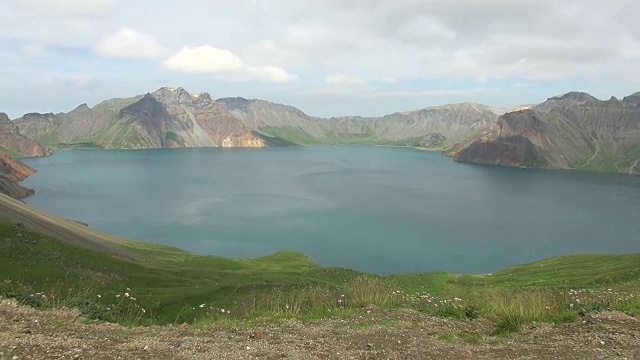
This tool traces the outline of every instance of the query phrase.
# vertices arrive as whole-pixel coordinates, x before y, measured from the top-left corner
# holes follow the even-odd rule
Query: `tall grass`
[[[496,333],[507,333],[518,332],[534,322],[560,323],[569,322],[593,312],[612,310],[625,312],[635,316],[640,315],[640,290],[637,285],[631,284],[626,290],[614,289],[595,289],[569,290],[534,288],[526,288],[513,289],[494,287],[456,287],[446,288],[436,294],[422,293],[402,296],[404,307],[415,309],[434,316],[461,319],[474,319],[480,317],[486,318],[494,324]]]
[[[534,322],[548,320],[551,314],[560,310],[555,296],[550,293],[540,291],[517,293],[513,293],[501,291],[489,295],[485,315],[489,319],[495,324],[497,333],[508,333],[521,331],[524,326]]]
[[[398,292],[393,282],[379,277],[371,276],[359,276],[341,286],[329,287],[320,285],[296,289],[271,289],[252,293],[240,302],[236,313],[240,316],[250,317],[259,315],[281,317],[297,317],[313,315],[324,315],[345,310],[360,309],[371,306],[379,308],[386,308],[398,304]]]

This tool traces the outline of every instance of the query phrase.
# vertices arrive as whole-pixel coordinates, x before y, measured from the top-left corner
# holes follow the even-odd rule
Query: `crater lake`
[[[175,246],[191,252],[229,257],[256,257],[284,250],[304,253],[320,264],[383,274],[441,270],[458,273],[488,273],[510,266],[555,256],[582,253],[640,253],[640,176],[580,172],[531,170],[460,164],[438,154],[406,148],[355,146],[320,146],[247,149],[74,150],[59,152],[50,157],[24,159],[39,172],[22,183],[36,190],[36,194],[24,200],[29,204],[59,216],[87,223],[93,228],[123,237]]]

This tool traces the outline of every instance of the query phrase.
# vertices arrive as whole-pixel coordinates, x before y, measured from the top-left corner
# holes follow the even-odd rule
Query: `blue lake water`
[[[196,253],[235,257],[255,257],[285,250],[304,252],[320,264],[345,267],[382,274],[441,270],[455,272],[486,273],[513,265],[559,255],[578,253],[640,253],[640,176],[515,169],[459,164],[437,154],[407,148],[326,146],[258,149],[171,149],[126,151],[104,150],[80,150],[60,152],[51,157],[25,160],[39,171],[23,183],[36,189],[36,195],[27,199],[27,203],[58,215],[88,223],[91,227],[124,237],[171,245]]]

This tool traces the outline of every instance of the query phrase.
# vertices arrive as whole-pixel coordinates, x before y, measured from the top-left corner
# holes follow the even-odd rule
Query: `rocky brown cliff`
[[[27,177],[33,175],[36,171],[32,168],[18,160],[14,159],[4,152],[0,152],[0,193],[2,193],[17,199],[23,198],[31,195],[35,192],[31,189],[25,188],[18,183]]]

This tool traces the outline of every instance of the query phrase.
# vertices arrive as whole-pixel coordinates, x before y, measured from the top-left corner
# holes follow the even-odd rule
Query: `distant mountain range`
[[[431,148],[444,149],[490,125],[507,110],[469,103],[442,106],[404,113],[397,113],[378,118],[346,117],[325,119],[312,117],[293,107],[260,100],[249,100],[242,98],[225,98],[213,100],[208,93],[190,94],[182,88],[166,88],[132,98],[107,100],[90,109],[85,103],[68,113],[27,114],[15,121],[22,133],[46,145],[58,148],[79,147],[112,148],[214,147],[263,147],[273,145],[306,145],[332,143],[337,144],[387,144],[421,146]]]
[[[411,146],[440,151],[457,161],[509,166],[593,170],[632,173],[640,173],[640,93],[618,100],[601,101],[587,94],[575,92],[551,98],[541,104],[521,106],[512,111],[474,103],[453,104],[395,113],[380,117],[345,117],[325,118],[311,117],[295,107],[255,99],[233,98],[212,99],[208,93],[191,94],[182,88],[163,87],[154,92],[129,98],[106,100],[91,108],[84,104],[67,113],[27,114],[13,122],[20,134],[54,148],[108,148],[125,149],[191,147],[255,147],[326,144],[366,144]]]

